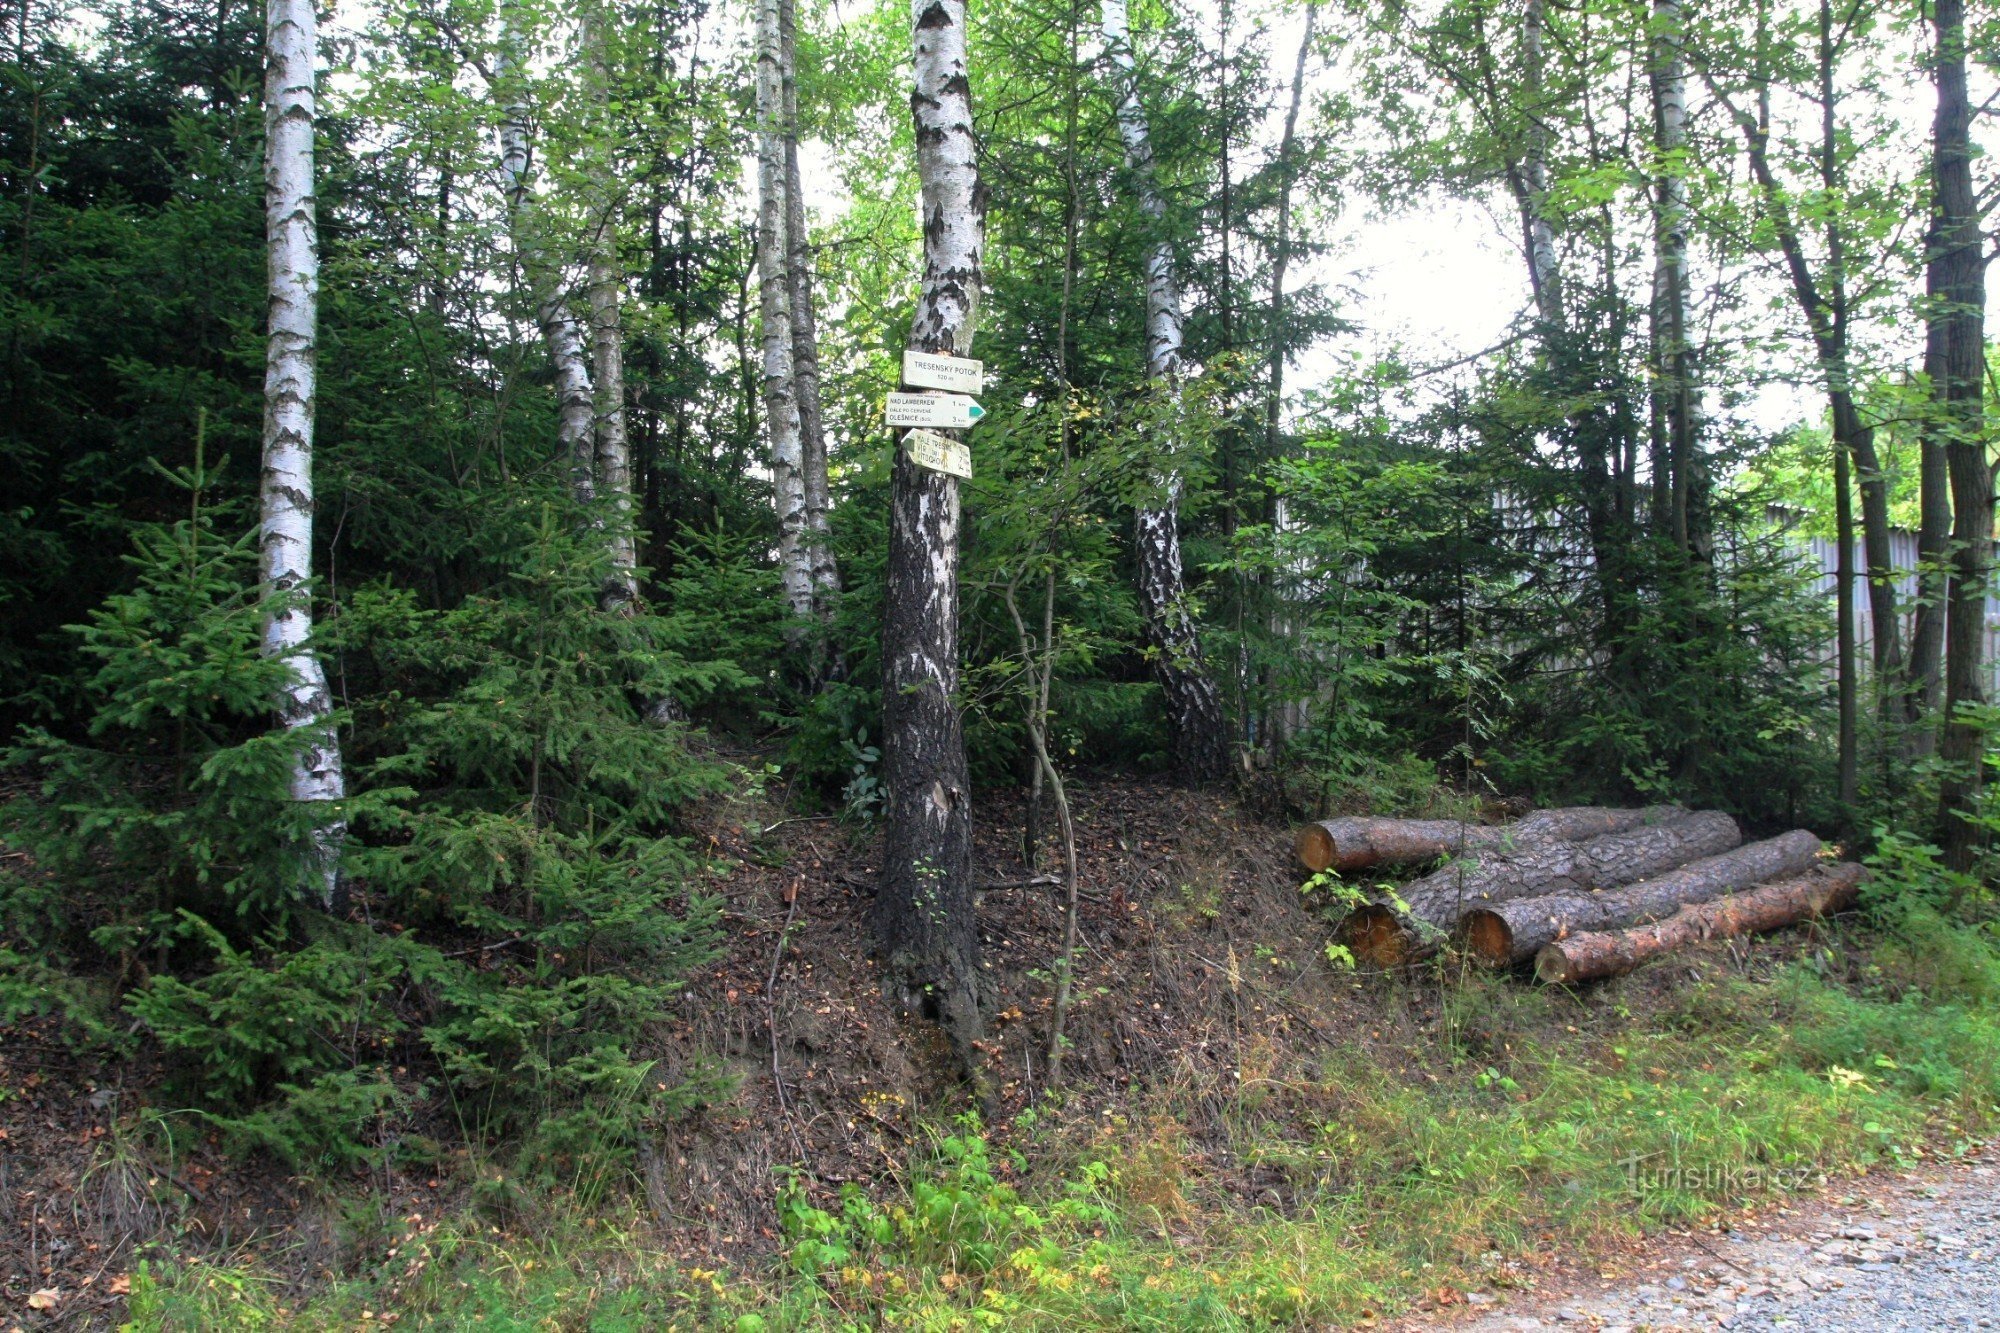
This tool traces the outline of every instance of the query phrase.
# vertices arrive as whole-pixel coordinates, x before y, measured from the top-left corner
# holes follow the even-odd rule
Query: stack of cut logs
[[[1360,963],[1385,966],[1419,958],[1454,940],[1471,957],[1497,967],[1533,961],[1540,980],[1565,983],[1629,972],[1642,962],[1699,940],[1770,930],[1840,910],[1853,902],[1864,873],[1858,864],[1823,861],[1820,839],[1803,829],[1746,845],[1734,820],[1724,814],[1659,805],[1642,809],[1564,808],[1536,812],[1506,825],[1348,816],[1305,826],[1295,839],[1298,858],[1310,872],[1443,862],[1430,873],[1399,886],[1380,884],[1338,925],[1338,938]]]

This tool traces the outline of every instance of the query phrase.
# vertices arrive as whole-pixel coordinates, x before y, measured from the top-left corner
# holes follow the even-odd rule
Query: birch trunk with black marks
[[[564,266],[549,253],[545,225],[534,194],[532,149],[524,65],[518,49],[521,38],[518,16],[505,16],[495,63],[495,86],[502,103],[499,136],[501,182],[507,203],[510,234],[532,301],[539,330],[552,365],[558,404],[557,444],[567,460],[571,495],[581,505],[593,504],[596,494],[596,406],[589,365],[588,336],[570,306]]]
[[[606,611],[636,612],[639,602],[636,517],[626,410],[623,353],[622,296],[626,275],[620,258],[617,224],[620,191],[608,145],[599,145],[590,203],[593,210],[588,279],[591,322],[592,379],[595,399],[594,422],[595,487],[606,511],[610,569],[601,599]],[[601,108],[612,101],[614,72],[608,49],[610,15],[592,7],[582,17],[582,33],[595,96]]]
[[[1140,603],[1168,716],[1176,767],[1196,781],[1215,780],[1228,771],[1228,742],[1220,692],[1206,671],[1194,616],[1186,591],[1178,527],[1181,477],[1171,466],[1159,480],[1158,502],[1139,508],[1134,524]],[[1165,234],[1166,206],[1157,181],[1146,116],[1140,101],[1126,0],[1102,0],[1102,24],[1107,48],[1118,74],[1116,116],[1130,174],[1143,212],[1158,233],[1145,261],[1145,298],[1148,377],[1162,391],[1175,393],[1182,368],[1184,315],[1173,267],[1173,246]]]
[[[1962,0],[1936,0],[1932,13],[1937,45],[1935,72],[1937,95],[1933,150],[1936,284],[1938,299],[1928,318],[1943,322],[1941,377],[1933,386],[1950,487],[1953,516],[1946,629],[1945,716],[1941,740],[1940,824],[1945,863],[1956,872],[1969,872],[1982,835],[1971,814],[1983,783],[1983,729],[1977,717],[1964,712],[1984,703],[1985,600],[1990,573],[1994,494],[1993,476],[1988,463],[1984,409],[1985,240],[1971,173],[1970,108],[1966,70],[1967,38]]]
[[[917,467],[899,446],[894,459],[883,649],[883,774],[887,797],[887,830],[872,916],[892,1000],[943,1025],[966,1076],[979,1081],[974,1042],[982,1031],[975,908],[971,877],[970,790],[959,707],[958,582],[960,499],[957,478]],[[971,354],[982,276],[986,197],[977,169],[968,63],[965,0],[913,0],[914,89],[911,100],[921,197],[924,273],[908,347],[923,353]]]
[[[806,541],[806,502],[799,403],[793,349],[786,157],[783,133],[784,53],[780,22],[782,0],[759,0],[757,12],[756,97],[759,198],[757,259],[762,327],[762,384],[774,500],[779,526],[779,568],[795,648],[804,635],[814,611],[813,583]]]
[[[1655,384],[1653,409],[1671,475],[1670,515],[1676,548],[1695,560],[1706,562],[1713,556],[1706,527],[1706,480],[1697,442],[1698,410],[1688,316],[1686,151],[1687,137],[1686,80],[1682,57],[1682,10],[1679,0],[1652,0],[1653,46],[1650,74],[1659,170],[1655,185],[1655,231],[1656,263],[1652,301],[1652,344]]]
[[[803,545],[814,598],[814,615],[823,626],[830,620],[841,587],[830,538],[830,492],[813,285],[813,263],[799,160],[799,126],[796,79],[796,0],[780,0],[781,94],[786,213],[786,264],[793,377],[800,427],[800,462],[804,503]]]
[[[283,662],[292,676],[277,704],[283,725],[299,742],[287,784],[290,799],[312,809],[313,829],[300,866],[302,889],[328,907],[335,901],[346,826],[340,807],[345,795],[341,755],[326,676],[310,642],[313,622],[310,596],[315,502],[312,469],[316,397],[318,262],[315,195],[316,33],[312,0],[267,0],[265,213],[268,268],[268,328],[261,475],[261,572],[269,607],[261,635],[264,654]]]
[[[1545,18],[1543,0],[1527,0],[1523,23],[1523,95],[1527,125],[1522,167],[1522,218],[1534,300],[1545,343],[1561,332],[1565,322],[1565,306],[1560,259],[1548,206],[1548,165],[1549,137],[1543,104],[1546,61],[1545,42]]]

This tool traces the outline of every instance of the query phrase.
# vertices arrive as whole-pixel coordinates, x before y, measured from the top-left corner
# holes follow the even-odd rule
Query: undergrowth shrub
[[[424,1148],[412,1117],[442,1114],[469,1137],[519,1156],[530,1176],[588,1190],[629,1157],[639,1134],[715,1091],[706,1071],[665,1078],[644,1053],[648,1027],[668,1016],[686,973],[713,955],[717,906],[699,889],[707,867],[676,828],[689,804],[732,790],[735,772],[689,754],[682,727],[657,721],[661,701],[742,687],[747,677],[729,661],[688,661],[677,626],[659,617],[600,611],[603,563],[564,513],[503,529],[502,572],[491,588],[441,612],[422,608],[409,592],[381,585],[354,597],[325,644],[364,686],[346,747],[357,794],[344,805],[357,919],[336,921],[295,896],[291,853],[314,827],[286,790],[296,740],[272,725],[284,666],[261,655],[254,541],[218,534],[229,515],[203,509],[200,464],[177,478],[195,498],[190,518],[141,530],[135,542],[133,590],[113,597],[76,631],[96,669],[87,684],[94,706],[82,738],[31,731],[9,757],[37,786],[7,808],[7,837],[32,855],[34,871],[0,882],[0,1013],[62,1012],[76,1039],[130,1054],[134,1029],[167,1059],[170,1092],[240,1147],[268,1150],[297,1168],[336,1169]]]

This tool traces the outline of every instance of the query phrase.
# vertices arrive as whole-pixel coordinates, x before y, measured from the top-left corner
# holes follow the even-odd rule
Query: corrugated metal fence
[[[1891,566],[1896,572],[1895,584],[1901,640],[1906,653],[1913,633],[1917,587],[1918,534],[1904,529],[1891,529]],[[1857,637],[1857,660],[1864,673],[1871,663],[1874,628],[1870,606],[1866,554],[1859,539],[1853,545],[1854,568],[1857,572],[1853,591]],[[1819,571],[1814,588],[1831,605],[1837,595],[1838,542],[1830,538],[1816,537],[1809,539],[1811,556]],[[1986,600],[1986,639],[1984,659],[1987,669],[1989,695],[2000,687],[2000,597],[1990,590]],[[1996,568],[2000,568],[2000,554],[1996,554]],[[1829,661],[1834,648],[1829,644]]]

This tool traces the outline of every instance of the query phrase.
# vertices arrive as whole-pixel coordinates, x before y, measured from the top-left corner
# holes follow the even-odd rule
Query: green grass
[[[909,1172],[909,1193],[886,1203],[854,1194],[832,1209],[781,1195],[788,1247],[783,1265],[736,1273],[677,1268],[635,1240],[642,1229],[599,1214],[521,1236],[465,1223],[407,1226],[383,1241],[368,1264],[298,1299],[282,1292],[253,1265],[156,1263],[134,1283],[133,1328],[354,1328],[387,1311],[404,1327],[615,1330],[649,1328],[1047,1328],[1232,1329],[1351,1322],[1405,1308],[1425,1293],[1506,1284],[1506,1259],[1554,1249],[1586,1250],[1643,1229],[1691,1221],[1847,1170],[1962,1150],[2000,1118],[2000,966],[1991,937],[1922,923],[1862,961],[1830,948],[1768,981],[1683,984],[1648,1012],[1627,1013],[1610,990],[1581,1005],[1510,981],[1469,978],[1455,992],[1440,1030],[1396,1070],[1356,1048],[1301,1076],[1246,1077],[1223,1117],[1231,1157],[1289,1185],[1294,1202],[1284,1215],[1234,1200],[1214,1163],[1193,1151],[1168,1095],[1084,1134],[1055,1116],[982,1134],[965,1124],[942,1127]]]

